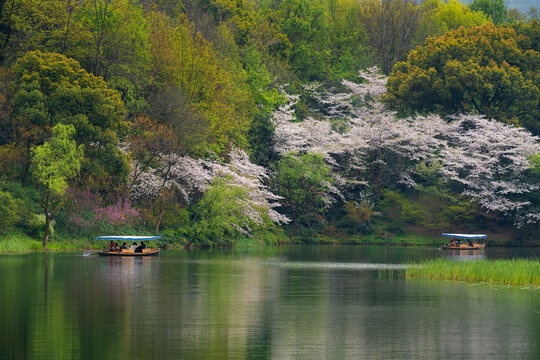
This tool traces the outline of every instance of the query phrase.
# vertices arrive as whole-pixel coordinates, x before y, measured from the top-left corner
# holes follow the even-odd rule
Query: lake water
[[[450,255],[437,248],[409,247],[382,247],[296,246],[247,250],[220,249],[216,250],[165,251],[157,258],[107,258],[69,253],[0,256],[0,359],[339,359],[540,359],[540,290],[405,279],[403,266],[411,261]],[[540,257],[540,249],[489,249],[482,253],[465,254],[462,259],[482,257]]]

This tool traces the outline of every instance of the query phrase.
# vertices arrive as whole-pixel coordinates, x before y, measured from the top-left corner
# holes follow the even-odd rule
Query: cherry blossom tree
[[[275,151],[282,155],[290,152],[322,154],[326,162],[332,169],[332,177],[336,179],[344,199],[356,201],[368,191],[393,184],[400,184],[406,187],[416,187],[416,164],[438,162],[442,165],[438,174],[446,181],[459,185],[460,194],[475,200],[486,211],[494,211],[513,217],[517,226],[540,222],[540,209],[530,201],[531,194],[538,190],[538,184],[528,182],[527,175],[531,170],[531,157],[540,151],[538,139],[525,130],[493,121],[477,115],[462,114],[450,119],[444,119],[437,115],[433,115],[399,118],[380,103],[379,98],[385,91],[386,78],[378,74],[377,68],[371,68],[360,73],[363,82],[342,81],[344,91],[327,91],[317,84],[304,88],[319,105],[305,121],[298,121],[294,115],[293,106],[300,100],[298,96],[289,96],[288,102],[274,113],[275,137]],[[335,127],[336,120],[341,120],[342,127]]]
[[[530,194],[539,190],[539,184],[528,182],[526,177],[531,167],[530,157],[540,150],[539,139],[524,129],[511,126],[495,121],[491,121],[482,116],[474,115],[461,115],[446,126],[444,135],[448,145],[441,151],[440,160],[443,165],[440,172],[448,181],[452,181],[461,185],[463,195],[476,199],[481,207],[489,211],[495,211],[514,217],[517,227],[540,222],[540,209],[538,204],[532,204],[530,200]]]
[[[158,199],[164,191],[177,191],[185,203],[189,204],[195,196],[199,197],[219,178],[226,178],[231,179],[226,184],[244,189],[247,195],[244,211],[246,216],[256,224],[260,224],[264,216],[276,223],[285,223],[289,220],[274,209],[280,206],[278,201],[280,197],[274,194],[263,184],[268,177],[267,170],[263,167],[251,163],[247,153],[234,147],[228,155],[230,161],[226,162],[216,160],[195,159],[188,156],[179,156],[175,154],[169,154],[160,157],[159,166],[149,167],[144,171],[140,171],[136,174],[132,173],[130,188],[132,199]],[[242,228],[241,233],[251,233],[251,228]],[[134,164],[133,169],[139,168]]]

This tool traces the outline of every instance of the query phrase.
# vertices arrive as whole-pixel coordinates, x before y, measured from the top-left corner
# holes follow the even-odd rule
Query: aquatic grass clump
[[[454,280],[470,282],[481,282],[495,284],[523,286],[540,286],[540,261],[537,259],[515,259],[505,260],[499,259],[464,261],[455,261],[447,259],[434,259],[409,266],[406,271],[406,278],[422,278],[440,280]]]

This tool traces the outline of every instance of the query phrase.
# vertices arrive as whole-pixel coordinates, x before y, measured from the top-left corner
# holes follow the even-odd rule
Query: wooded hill
[[[525,15],[507,8],[502,0],[476,0],[468,6],[457,1],[365,0],[194,0],[190,1],[130,0],[0,0],[0,167],[2,171],[0,186],[1,232],[22,232],[48,241],[51,234],[89,238],[99,232],[158,232],[169,241],[192,245],[230,244],[245,236],[275,242],[286,237],[300,241],[322,234],[340,238],[368,235],[390,238],[397,234],[433,234],[451,230],[484,231],[525,243],[537,243],[540,230],[540,175],[539,114],[540,84],[539,23],[534,9]]]

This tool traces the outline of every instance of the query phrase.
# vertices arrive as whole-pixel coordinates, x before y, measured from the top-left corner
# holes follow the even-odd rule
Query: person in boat
[[[142,241],[141,242],[141,247],[142,249],[146,249],[147,248],[146,244]]]
[[[135,242],[133,242],[131,246],[131,248],[134,252],[137,247],[137,243]]]
[[[110,252],[114,251],[114,244],[112,240],[111,240],[109,244],[108,251]]]
[[[143,251],[143,246],[141,242],[141,245],[137,246],[134,251],[136,253],[142,253]]]
[[[128,249],[127,243],[125,241],[120,248],[121,249]]]

